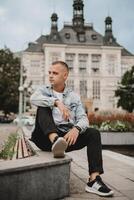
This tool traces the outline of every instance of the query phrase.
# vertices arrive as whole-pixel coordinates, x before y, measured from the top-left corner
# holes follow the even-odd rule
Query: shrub
[[[9,136],[6,142],[4,143],[3,148],[0,152],[0,159],[12,159],[12,157],[14,153],[14,146],[16,142],[18,136],[17,133],[13,133],[10,135]]]
[[[105,112],[89,113],[88,116],[90,125],[101,130],[102,131],[134,131],[134,114],[130,113],[118,113],[116,112],[114,113],[106,111]]]

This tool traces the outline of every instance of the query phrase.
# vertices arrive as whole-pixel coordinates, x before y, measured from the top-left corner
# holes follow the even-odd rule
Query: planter
[[[101,135],[102,145],[134,145],[134,132],[101,132]]]

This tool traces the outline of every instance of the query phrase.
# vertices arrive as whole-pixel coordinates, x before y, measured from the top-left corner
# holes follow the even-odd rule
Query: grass
[[[14,154],[14,147],[18,137],[18,134],[17,133],[13,133],[9,135],[7,141],[6,140],[3,146],[3,148],[0,152],[0,159],[4,159],[4,160],[8,159],[12,159],[12,158]]]

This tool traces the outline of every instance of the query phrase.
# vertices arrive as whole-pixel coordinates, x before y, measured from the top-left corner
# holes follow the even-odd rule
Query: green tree
[[[2,110],[3,111],[5,115],[11,113],[9,112],[14,112],[15,114],[18,110],[19,94],[18,88],[19,86],[20,72],[20,61],[18,58],[14,58],[13,53],[7,48],[5,48],[0,50],[0,110]]]
[[[125,73],[122,78],[121,83],[118,87],[118,88],[115,92],[115,96],[120,98],[119,99],[117,105],[119,107],[121,106],[123,109],[128,111],[129,112],[133,112],[134,108],[134,66],[132,66],[131,70],[125,72]]]

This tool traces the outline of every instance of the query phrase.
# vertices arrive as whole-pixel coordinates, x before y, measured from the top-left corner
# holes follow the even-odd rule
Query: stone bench
[[[30,143],[31,147],[36,151],[36,155],[27,158],[15,160],[7,161],[0,161],[0,199],[3,200],[31,200],[29,199],[36,200],[49,200],[60,199],[69,196],[69,186],[70,172],[70,168],[71,158],[66,155],[65,158],[59,159],[53,158],[52,152],[44,152],[40,150],[31,142]]]

